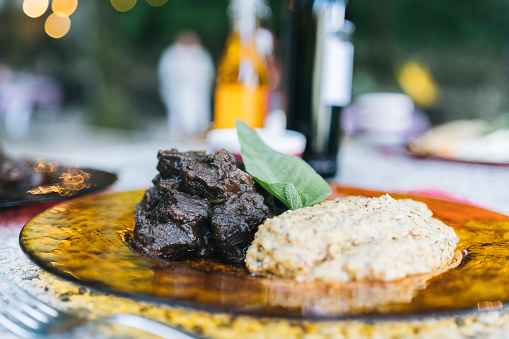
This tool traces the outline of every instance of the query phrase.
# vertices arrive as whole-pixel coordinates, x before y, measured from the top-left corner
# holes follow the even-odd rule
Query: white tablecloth
[[[436,194],[471,203],[509,216],[509,167],[470,164],[424,159],[416,159],[406,154],[402,149],[392,148],[383,148],[351,139],[343,143],[339,157],[340,169],[337,177],[333,179],[344,185],[389,192],[416,192]],[[8,154],[15,157],[39,158],[67,165],[90,167],[115,172],[119,179],[110,190],[121,191],[148,188],[156,172],[157,150],[175,147],[180,150],[207,149],[204,139],[185,140],[181,139],[173,139],[162,133],[133,133],[125,134],[118,131],[73,129],[67,129],[48,131],[43,137],[35,135],[24,140],[0,140]],[[0,238],[2,242],[0,249],[0,271],[41,299],[51,303],[51,296],[45,294],[44,283],[37,277],[41,270],[26,258],[19,248],[17,237],[22,226],[14,217],[11,222],[7,221],[0,228]]]
[[[484,208],[509,215],[509,166],[496,166],[413,158],[400,149],[394,148],[383,148],[354,139],[347,139],[342,145],[339,157],[340,171],[334,180],[345,185],[390,192],[427,191],[440,191],[460,200],[467,201]],[[96,168],[118,173],[119,179],[113,188],[116,190],[127,190],[145,188],[151,185],[151,180],[156,173],[157,150],[175,147],[180,150],[207,149],[204,139],[173,139],[162,133],[123,133],[116,130],[94,129],[84,129],[72,125],[49,130],[41,137],[33,136],[25,140],[7,140],[3,142],[5,150],[11,155],[50,160],[63,164]]]

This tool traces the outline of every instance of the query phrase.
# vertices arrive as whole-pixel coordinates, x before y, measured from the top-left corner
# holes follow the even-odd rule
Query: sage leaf
[[[237,132],[241,148],[241,155],[247,172],[263,187],[271,194],[281,201],[290,209],[295,209],[316,204],[323,201],[332,191],[326,181],[310,166],[305,161],[298,157],[291,155],[285,154],[275,151],[264,143],[253,129],[241,120],[236,121]]]

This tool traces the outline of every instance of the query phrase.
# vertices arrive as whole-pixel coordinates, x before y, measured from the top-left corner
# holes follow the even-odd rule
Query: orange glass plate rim
[[[126,242],[120,246],[122,251],[127,251],[135,260],[134,267],[139,261],[152,265],[149,270],[151,285],[142,287],[154,290],[129,290],[129,286],[116,287],[107,277],[97,279],[79,276],[80,273],[44,257],[58,248],[44,249],[44,254],[41,250],[48,239],[30,234],[31,228],[38,227],[38,223],[50,221],[48,231],[52,229],[51,221],[55,214],[65,218],[70,216],[79,217],[82,211],[76,207],[81,203],[94,205],[94,199],[98,199],[101,204],[120,200],[126,197],[132,200],[130,209],[134,208],[134,202],[141,197],[142,191],[101,194],[96,196],[84,197],[60,204],[55,207],[40,214],[26,224],[20,234],[20,245],[29,258],[44,269],[60,277],[112,294],[144,301],[150,301],[214,312],[224,312],[262,317],[277,317],[307,319],[399,319],[459,315],[479,310],[479,303],[487,301],[473,299],[456,307],[448,305],[444,295],[439,293],[439,303],[433,305],[429,291],[440,291],[440,284],[456,284],[457,276],[469,263],[450,270],[457,272],[452,275],[448,272],[423,281],[413,278],[401,285],[373,285],[369,287],[370,298],[379,298],[382,292],[393,291],[394,286],[400,289],[400,294],[410,293],[410,302],[399,300],[385,300],[383,296],[380,305],[370,305],[356,304],[358,297],[365,293],[362,286],[344,288],[337,286],[329,289],[322,286],[312,286],[310,299],[295,300],[285,300],[286,293],[294,298],[307,292],[305,284],[243,275],[227,274],[215,271],[205,272],[198,268],[192,268],[180,263],[170,263],[147,257],[132,250]],[[426,202],[437,216],[460,232],[464,229],[479,227],[475,232],[482,232],[484,226],[490,229],[489,233],[505,233],[505,226],[509,231],[509,217],[477,207],[448,201],[389,193],[396,198],[412,198]],[[333,197],[347,195],[378,196],[386,193],[349,187],[343,187],[332,182]],[[199,295],[200,291],[181,291],[180,287],[194,284],[193,279],[205,279],[213,286],[204,286],[202,293],[223,293],[223,295]],[[474,254],[467,254],[467,261],[475,261],[476,256],[480,255],[472,244],[460,242],[460,246],[467,246],[467,251],[472,250]],[[509,301],[509,295],[499,295],[502,305]],[[333,307],[342,303],[348,304],[346,309],[337,309]],[[320,299],[328,298],[334,301],[330,305]],[[238,304],[237,299],[245,299],[247,304]],[[345,294],[353,294],[354,298],[345,297]],[[254,296],[249,295],[251,290],[258,294]],[[178,276],[179,272],[183,272],[183,277]],[[226,299],[224,303],[215,301]],[[233,293],[230,297],[224,292]],[[204,281],[197,281],[198,286]],[[174,287],[167,287],[166,282]],[[133,217],[126,214],[127,219]],[[504,228],[498,230],[492,227]],[[143,273],[144,267],[139,271]]]

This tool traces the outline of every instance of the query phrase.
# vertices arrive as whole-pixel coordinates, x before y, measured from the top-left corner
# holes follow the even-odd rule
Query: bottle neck
[[[239,36],[239,40],[241,44],[249,44],[254,42],[255,37],[255,33],[258,26],[257,6],[257,2],[253,0],[246,1],[237,1],[233,9],[233,27],[234,33]]]
[[[315,14],[318,18],[319,23],[323,26],[323,34],[335,33],[341,30],[344,24],[345,20],[345,11],[347,0],[315,0],[313,6],[313,10]]]

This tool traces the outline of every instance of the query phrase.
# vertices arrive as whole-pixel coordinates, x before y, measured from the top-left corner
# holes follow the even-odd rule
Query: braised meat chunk
[[[158,161],[157,168],[162,178],[166,179],[175,178],[179,178],[181,173],[180,172],[183,163],[195,160],[202,162],[208,157],[206,153],[202,151],[191,151],[183,153],[179,153],[177,149],[170,149],[168,150],[160,150],[157,155]]]
[[[176,190],[167,190],[160,194],[154,186],[148,190],[142,200],[138,205],[135,211],[136,228],[135,229],[136,239],[139,245],[147,249],[153,254],[164,258],[175,259],[182,256],[195,254],[201,256],[208,254],[207,242],[210,238],[208,226],[208,203],[203,199],[185,194]],[[164,196],[166,199],[160,198]]]
[[[260,194],[253,192],[241,192],[241,193],[228,197],[224,203],[214,206],[211,219],[211,226],[215,241],[219,251],[223,257],[233,261],[242,261],[245,256],[245,250],[251,243],[258,228],[258,226],[264,222],[268,213],[268,208],[265,206],[263,198]]]
[[[194,160],[187,161],[182,164],[181,172],[183,189],[187,192],[201,196],[213,202],[217,202],[219,200],[223,200],[229,196],[235,194],[240,191],[249,191],[253,189],[254,181],[250,175],[242,171],[236,167],[234,156],[225,150],[221,150],[216,155],[206,158],[201,162]]]
[[[268,207],[264,203],[264,198],[255,191],[253,177],[236,167],[234,158],[227,150],[222,150],[214,155],[209,155],[204,152],[189,152],[181,153],[174,149],[158,151],[158,174],[153,180],[153,187],[149,188],[135,209],[135,226],[133,234],[133,245],[153,255],[173,260],[184,257],[204,257],[217,254],[230,261],[244,261],[245,251],[253,239],[258,226],[265,221],[269,213]]]

